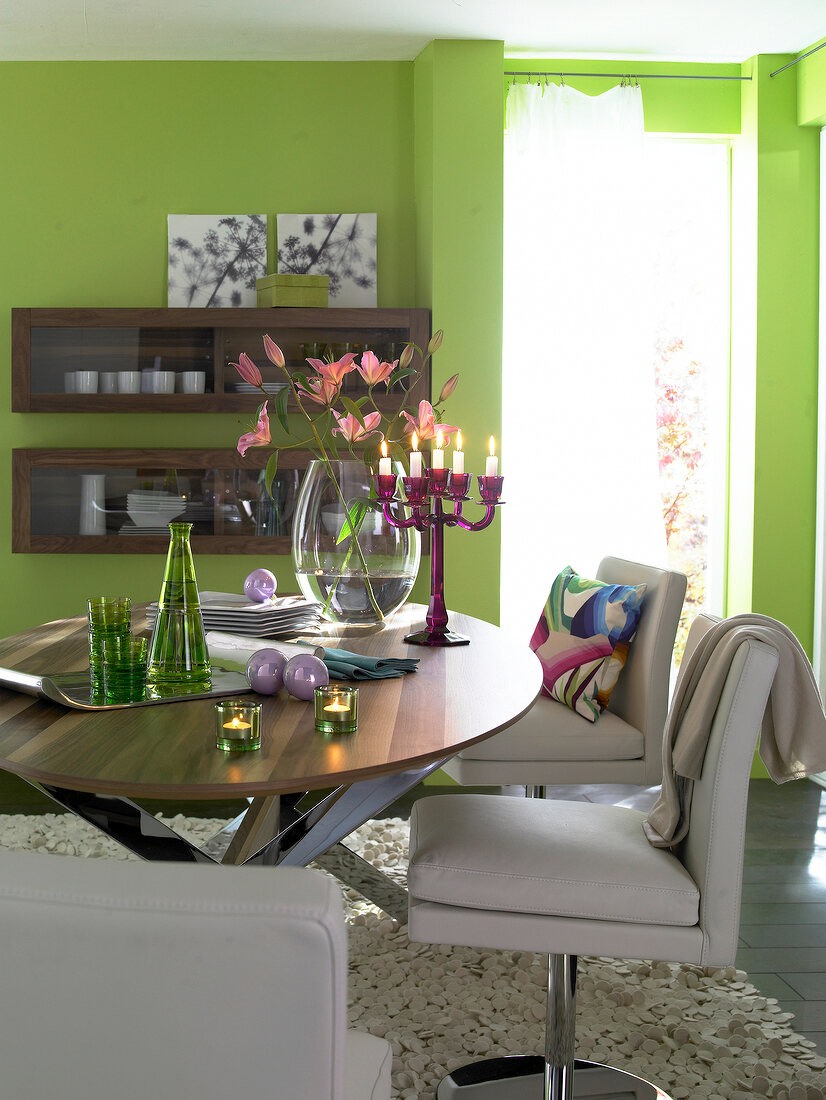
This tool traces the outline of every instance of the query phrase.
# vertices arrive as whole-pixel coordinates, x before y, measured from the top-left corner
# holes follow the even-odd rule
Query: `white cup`
[[[152,388],[151,392],[158,394],[170,394],[174,393],[175,387],[175,371],[154,371],[152,377]]]
[[[145,393],[149,393],[156,392],[154,388],[154,377],[158,370],[146,368],[140,371],[140,392]]]
[[[118,388],[118,372],[101,372],[99,376],[99,392],[111,394],[117,392]]]
[[[99,371],[80,370],[76,372],[76,378],[77,392],[82,393],[97,393],[98,389]]]
[[[64,391],[67,393],[77,393],[77,371],[68,371],[64,373]]]
[[[201,394],[205,392],[205,386],[206,374],[202,371],[188,371],[181,374],[181,384],[183,393],[196,394]]]
[[[139,371],[121,371],[117,373],[118,383],[118,393],[130,393],[132,394],[141,392],[141,375]]]

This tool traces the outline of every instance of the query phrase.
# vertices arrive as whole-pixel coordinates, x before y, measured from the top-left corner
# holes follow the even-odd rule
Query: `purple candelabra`
[[[435,647],[466,645],[471,641],[468,637],[447,630],[448,618],[444,597],[444,528],[457,526],[468,531],[481,531],[490,525],[501,496],[503,476],[477,476],[481,504],[487,509],[484,517],[473,523],[462,516],[462,505],[471,499],[468,494],[471,474],[455,474],[445,469],[430,469],[425,476],[401,478],[407,499],[403,501],[396,497],[397,479],[395,474],[381,474],[377,476],[378,500],[382,505],[385,518],[395,528],[407,528],[414,526],[419,532],[432,531],[431,554],[431,591],[425,629],[407,635],[404,640],[411,644]],[[399,518],[390,512],[393,504],[412,509],[409,517]],[[445,501],[453,503],[452,511],[445,510]]]

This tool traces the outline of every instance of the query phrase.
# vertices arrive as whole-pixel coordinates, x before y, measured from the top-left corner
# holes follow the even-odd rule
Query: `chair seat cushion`
[[[411,898],[478,909],[649,924],[691,926],[699,921],[699,891],[687,870],[670,851],[649,846],[642,829],[643,813],[618,806],[488,795],[451,795],[420,799],[414,806],[411,825],[408,883]]]
[[[385,1040],[372,1035],[350,1030],[346,1034],[345,1052],[343,1100],[389,1100],[391,1093],[391,1079],[392,1051],[389,1043]]]
[[[610,711],[604,711],[598,723],[592,724],[559,702],[540,696],[527,714],[507,729],[470,747],[459,754],[464,758],[485,760],[560,761],[641,759],[644,754],[644,738],[641,732]]]

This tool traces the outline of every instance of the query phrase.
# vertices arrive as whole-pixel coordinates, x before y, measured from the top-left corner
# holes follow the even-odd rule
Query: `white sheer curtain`
[[[503,463],[507,505],[501,510],[502,538],[501,619],[504,628],[524,638],[530,635],[555,574],[568,563],[584,575],[592,575],[601,557],[609,553],[658,565],[666,562],[665,534],[657,479],[656,408],[650,324],[647,320],[645,193],[642,98],[639,87],[619,86],[593,98],[566,86],[523,84],[510,88],[505,145],[505,300],[503,386]]]

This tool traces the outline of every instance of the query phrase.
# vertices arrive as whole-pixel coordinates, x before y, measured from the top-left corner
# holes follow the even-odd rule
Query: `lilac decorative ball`
[[[262,649],[253,654],[246,665],[246,673],[252,690],[259,694],[266,695],[275,695],[283,686],[285,669],[287,665],[287,658],[281,653],[274,649]]]
[[[277,587],[277,579],[271,571],[263,568],[259,568],[252,571],[246,578],[244,582],[244,592],[248,599],[254,602],[262,603],[267,601],[275,594]]]
[[[300,654],[291,658],[287,663],[283,679],[288,692],[295,697],[306,701],[313,700],[314,688],[329,684],[329,672],[323,661],[310,654]]]

